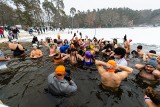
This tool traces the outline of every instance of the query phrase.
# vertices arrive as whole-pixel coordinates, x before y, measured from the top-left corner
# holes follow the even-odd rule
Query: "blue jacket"
[[[68,43],[67,45],[61,46],[60,49],[61,54],[62,53],[66,53],[66,51],[69,47]]]

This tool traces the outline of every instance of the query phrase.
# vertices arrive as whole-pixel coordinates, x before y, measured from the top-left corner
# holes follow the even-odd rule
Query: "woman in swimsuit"
[[[23,59],[25,59],[26,55],[25,54],[25,50],[21,44],[19,44],[17,39],[13,39],[15,40],[11,40],[13,41],[8,43],[10,44],[8,44],[10,49],[11,49],[12,52],[13,50],[13,56],[15,57],[19,57]]]
[[[78,63],[79,58],[82,62],[84,58],[80,55],[77,53],[76,49],[72,48],[70,50],[70,54],[66,55],[63,59],[64,60],[68,58],[70,59],[71,64],[75,64]]]
[[[93,57],[93,56],[90,51],[86,51],[85,53],[84,60],[84,65],[92,65],[93,63],[92,59]]]

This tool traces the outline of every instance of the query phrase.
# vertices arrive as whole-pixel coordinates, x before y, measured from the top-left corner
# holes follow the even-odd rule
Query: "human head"
[[[88,58],[92,58],[92,55],[90,51],[86,51],[85,53],[85,57]]]
[[[47,44],[48,43],[50,43],[50,38],[48,36],[46,39]]]
[[[79,37],[75,36],[75,40],[78,40],[78,38]]]
[[[160,105],[160,91],[156,91],[152,89],[154,88],[150,87],[147,87],[145,91],[145,93],[149,98],[150,96],[150,98],[154,104],[159,105]]]
[[[54,43],[49,43],[49,47],[53,47],[54,45]]]
[[[156,53],[156,51],[154,50],[150,50],[149,53],[157,54]]]
[[[57,39],[54,39],[54,43],[57,43]]]
[[[117,65],[116,61],[112,60],[110,60],[106,63],[109,64],[112,66],[116,66]],[[115,72],[115,68],[108,68],[107,71],[110,72]]]
[[[156,60],[157,59],[151,58],[146,64],[146,65],[150,65],[154,67],[155,68],[157,68],[158,64]]]
[[[17,39],[13,39],[12,41],[11,39],[11,42],[16,43],[18,43],[18,40]]]
[[[112,51],[113,46],[111,44],[107,44],[105,47],[106,51]]]
[[[121,47],[117,47],[114,51],[115,55],[113,56],[117,59],[119,59],[124,57],[126,53],[126,50],[125,49]]]
[[[76,50],[77,51],[75,48],[71,48],[70,52],[71,50],[71,54],[76,54]]]
[[[141,46],[143,45],[138,45],[137,48],[137,52],[141,51],[143,47]]]
[[[32,45],[33,49],[37,49],[38,45],[36,44],[34,44]]]
[[[158,64],[156,60],[150,59],[152,60],[150,60],[145,64],[145,68],[146,72],[151,73],[152,72],[157,68]]]
[[[124,40],[125,42],[127,39],[127,35],[125,33]]]
[[[66,71],[65,73],[65,67],[62,65],[60,65],[56,67],[55,72],[56,75],[65,75]]]
[[[117,39],[113,39],[113,43],[116,44],[117,44]]]
[[[138,52],[134,50],[130,53],[132,54],[134,58],[137,57],[138,57]]]
[[[57,38],[60,39],[60,34],[58,32]]]
[[[68,40],[66,38],[64,41],[64,44],[68,44]]]

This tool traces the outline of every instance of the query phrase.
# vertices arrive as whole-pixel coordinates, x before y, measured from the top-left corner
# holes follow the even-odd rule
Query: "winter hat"
[[[146,64],[146,65],[150,65],[154,67],[155,68],[157,68],[158,63],[156,62],[158,61],[153,58],[151,58]]]
[[[18,41],[18,39],[14,39],[11,41],[17,43]]]
[[[85,55],[87,58],[91,58],[92,56],[91,52],[90,51],[86,51],[85,54]]]
[[[32,44],[32,47],[38,47],[38,45],[36,44]]]
[[[112,66],[116,66],[117,65],[116,61],[112,60],[110,60],[106,63],[109,64]],[[115,72],[115,68],[108,68],[108,72]]]
[[[56,67],[55,72],[57,74],[64,75],[65,73],[65,67],[62,65],[60,65]]]

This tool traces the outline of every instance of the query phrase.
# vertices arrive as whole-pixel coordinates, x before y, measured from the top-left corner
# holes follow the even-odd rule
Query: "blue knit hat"
[[[157,64],[157,60],[153,59],[149,60],[146,64],[146,65],[150,65],[154,67],[155,68],[157,68],[158,62]]]

